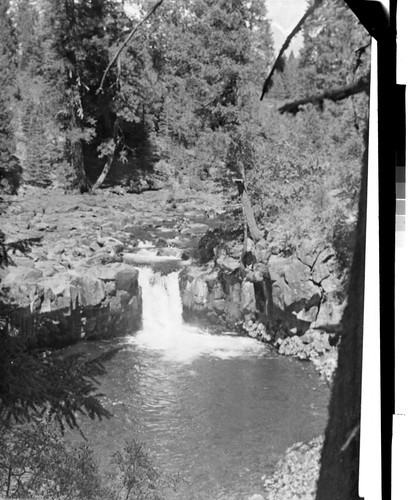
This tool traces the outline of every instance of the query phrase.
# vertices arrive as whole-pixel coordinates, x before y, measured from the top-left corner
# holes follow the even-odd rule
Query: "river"
[[[104,466],[109,468],[109,456],[131,438],[145,442],[157,466],[165,472],[181,474],[185,480],[171,498],[182,500],[243,500],[253,493],[262,493],[262,475],[271,474],[275,463],[293,443],[308,440],[323,433],[326,424],[329,389],[320,379],[310,363],[278,356],[270,347],[253,339],[228,335],[215,335],[183,323],[177,271],[162,275],[145,266],[139,270],[143,297],[143,329],[131,336],[107,341],[84,343],[78,348],[93,355],[121,345],[116,355],[106,363],[107,375],[102,378],[101,390],[105,395],[105,404],[114,417],[100,422],[83,421],[82,428]]]

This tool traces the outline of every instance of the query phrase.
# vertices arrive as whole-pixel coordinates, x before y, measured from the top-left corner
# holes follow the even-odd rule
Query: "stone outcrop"
[[[335,255],[331,248],[323,247],[308,252],[302,249],[298,249],[297,253],[288,257],[274,254],[269,257],[268,264],[269,276],[271,280],[273,304],[279,310],[281,319],[293,333],[301,334],[310,329],[323,329],[329,332],[337,332],[345,304],[345,298],[342,293],[343,285],[336,264]]]
[[[236,247],[233,254],[224,248],[215,248],[214,259],[205,266],[187,269],[181,273],[181,283],[182,297],[186,318],[191,321],[195,318],[230,327],[241,325],[248,334],[248,322],[260,321],[267,326],[268,332],[259,337],[265,339],[304,334],[307,330],[316,329],[333,333],[337,333],[345,304],[345,299],[341,291],[343,287],[337,270],[334,253],[329,247],[320,247],[313,250],[298,249],[293,255],[285,256],[263,239],[255,245],[250,239],[246,247],[254,260],[249,259],[244,268],[241,263]]]
[[[229,272],[216,266],[211,265],[205,268],[190,266],[182,271],[180,275],[180,282],[185,319],[189,321],[199,320],[203,323],[209,323],[220,328],[233,327],[243,319],[243,315],[256,314],[256,304],[254,288],[250,282],[243,282],[238,272]]]
[[[2,282],[2,287],[6,289],[19,308],[13,313],[13,322],[29,333],[33,344],[41,346],[58,346],[67,344],[83,338],[88,339],[97,339],[110,337],[137,330],[140,326],[142,306],[141,293],[138,281],[138,270],[131,266],[123,263],[110,263],[110,264],[87,267],[78,267],[74,270],[66,270],[51,276],[43,275],[38,269],[32,268],[11,267]]]

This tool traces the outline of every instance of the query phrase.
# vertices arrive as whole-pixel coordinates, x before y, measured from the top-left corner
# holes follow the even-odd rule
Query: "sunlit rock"
[[[256,309],[256,302],[254,288],[253,284],[247,281],[242,283],[241,290],[241,295],[240,308],[244,314],[254,312]]]
[[[268,268],[270,277],[273,282],[278,280],[284,276],[285,269],[287,264],[287,260],[283,257],[276,255],[271,255],[268,262]]]

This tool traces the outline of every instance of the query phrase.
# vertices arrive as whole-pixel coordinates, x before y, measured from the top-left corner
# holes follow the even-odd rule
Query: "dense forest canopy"
[[[140,190],[153,185],[152,179],[142,180],[148,172],[168,181],[176,179],[178,175],[197,175],[211,186],[213,181],[230,191],[235,189],[229,180],[228,153],[235,141],[251,143],[254,165],[247,164],[250,191],[258,212],[273,218],[291,200],[311,199],[314,180],[324,170],[334,189],[342,187],[353,204],[359,167],[356,153],[362,148],[361,133],[366,117],[366,98],[361,94],[339,104],[325,104],[323,110],[307,105],[296,119],[279,116],[273,111],[285,102],[347,84],[368,72],[368,38],[352,14],[341,1],[329,1],[303,26],[304,46],[299,55],[286,55],[266,103],[257,103],[260,85],[274,58],[275,50],[264,2],[166,1],[138,31],[107,76],[103,88],[98,91],[102,76],[112,55],[131,29],[135,20],[128,18],[121,1],[64,2],[20,0],[12,3],[2,2],[9,28],[3,31],[9,59],[16,62],[7,71],[9,95],[12,99],[13,119],[19,162],[23,169],[22,181],[38,185],[88,190],[108,163],[107,184],[121,183],[127,190]],[[260,168],[273,182],[257,184]],[[151,4],[142,1],[138,9],[142,17],[151,8]],[[262,189],[267,185],[277,192],[277,196],[266,196]],[[298,148],[302,149],[307,161],[299,157]],[[297,184],[301,171],[308,176]],[[294,154],[299,158],[294,165],[291,159]]]
[[[103,0],[87,1],[20,0],[2,3],[5,24],[3,57],[13,61],[2,78],[9,80],[2,93],[11,105],[4,111],[13,115],[11,125],[18,161],[12,169],[10,161],[3,162],[4,173],[13,171],[25,183],[86,191],[94,187],[120,184],[126,191],[137,192],[185,178],[200,178],[210,190],[222,189],[231,208],[240,214],[237,187],[232,180],[245,174],[246,184],[258,222],[265,227],[282,227],[291,247],[299,238],[328,232],[334,227],[348,233],[354,217],[359,182],[362,136],[367,116],[367,96],[362,92],[340,102],[319,101],[318,105],[306,104],[295,117],[279,115],[276,111],[283,104],[350,84],[368,74],[368,36],[352,13],[341,0],[327,0],[302,26],[304,45],[299,55],[284,55],[266,101],[258,102],[260,88],[276,53],[264,2],[252,1],[166,0],[139,29],[99,87],[108,63],[135,23],[121,2]],[[140,2],[135,10],[140,18],[147,14],[155,3]],[[286,227],[291,227],[291,234],[286,234]]]

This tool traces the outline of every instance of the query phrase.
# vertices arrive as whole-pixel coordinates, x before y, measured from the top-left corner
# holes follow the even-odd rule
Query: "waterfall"
[[[262,356],[267,354],[267,347],[263,344],[254,339],[250,338],[211,334],[197,327],[183,323],[183,309],[179,285],[178,272],[163,274],[149,267],[139,267],[139,283],[142,289],[143,313],[143,329],[127,339],[128,343],[136,345],[143,349],[156,351],[169,360],[184,363],[189,363],[201,356],[210,356],[225,359],[242,356]]]
[[[152,335],[155,332],[161,332],[161,335],[174,336],[178,334],[183,327],[183,320],[182,316],[183,310],[179,287],[178,272],[172,272],[166,275],[156,272],[151,268],[147,267],[139,268],[139,283],[142,289],[143,305],[143,329],[149,331]]]

